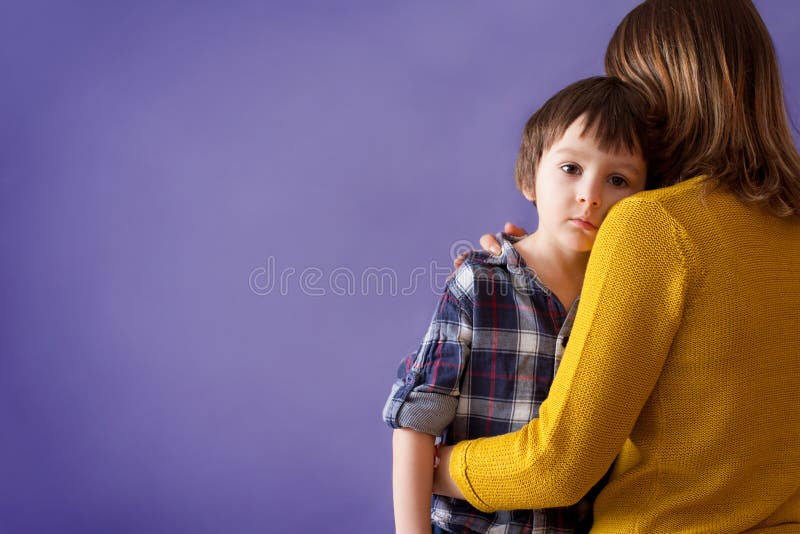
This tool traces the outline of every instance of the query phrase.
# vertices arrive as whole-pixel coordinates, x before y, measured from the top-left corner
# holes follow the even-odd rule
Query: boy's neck
[[[569,308],[580,293],[590,253],[563,249],[543,235],[534,232],[514,244],[515,248],[530,268],[534,270],[541,282],[557,297],[564,307]]]

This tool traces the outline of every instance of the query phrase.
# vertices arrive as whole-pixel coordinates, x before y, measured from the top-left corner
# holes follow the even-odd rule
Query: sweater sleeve
[[[691,245],[684,231],[659,203],[631,197],[614,207],[600,229],[588,267],[576,320],[566,352],[547,399],[540,408],[540,416],[515,433],[463,442],[456,445],[451,458],[450,474],[470,503],[482,511],[563,506],[576,502],[606,472],[634,425],[658,378],[681,320],[693,256]]]

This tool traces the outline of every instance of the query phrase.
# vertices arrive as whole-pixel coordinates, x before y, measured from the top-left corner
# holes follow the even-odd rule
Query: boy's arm
[[[440,435],[454,418],[459,400],[462,375],[470,357],[472,336],[471,308],[464,288],[472,290],[472,274],[468,267],[463,267],[457,276],[448,282],[424,339],[417,353],[404,361],[384,410],[384,420],[395,429],[393,436],[393,485],[396,531],[401,534],[431,533],[431,505],[434,463],[434,436]]]
[[[397,534],[431,534],[431,502],[434,466],[434,436],[401,427],[393,431],[393,487],[395,526]]]
[[[398,377],[384,407],[383,416],[385,422],[394,429],[409,428],[434,436],[441,435],[445,428],[453,421],[459,400],[462,376],[470,358],[472,338],[472,326],[471,307],[464,288],[472,291],[473,277],[471,270],[464,266],[449,280],[432,319],[423,341],[417,353],[404,360],[398,370]]]

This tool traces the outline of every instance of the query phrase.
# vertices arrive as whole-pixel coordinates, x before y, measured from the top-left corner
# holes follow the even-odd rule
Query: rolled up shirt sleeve
[[[453,279],[449,281],[435,311],[426,334],[417,352],[401,362],[396,380],[383,410],[383,418],[391,428],[408,428],[438,437],[454,418],[459,399],[461,378],[469,360],[472,336],[472,320],[467,295],[458,285],[470,277],[463,274],[468,270],[462,267]]]

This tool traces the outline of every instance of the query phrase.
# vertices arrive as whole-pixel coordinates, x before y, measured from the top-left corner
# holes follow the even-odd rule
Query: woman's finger
[[[518,237],[522,237],[527,235],[527,231],[523,228],[516,225],[510,222],[506,222],[504,226],[504,232],[512,236]]]
[[[480,244],[483,249],[494,255],[500,255],[501,251],[499,242],[495,236],[491,234],[483,234],[480,239]]]

